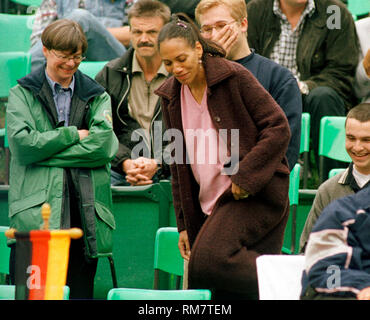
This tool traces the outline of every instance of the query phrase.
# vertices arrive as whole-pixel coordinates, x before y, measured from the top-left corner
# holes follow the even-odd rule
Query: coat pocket
[[[99,256],[103,255],[107,255],[111,253],[113,245],[113,240],[112,235],[115,228],[115,220],[113,215],[109,209],[102,204],[98,202],[95,203],[96,217],[96,228],[97,250]]]
[[[9,206],[9,217],[11,221],[11,227],[15,228],[20,231],[26,231],[34,229],[40,229],[43,223],[43,220],[41,214],[41,205],[46,202],[46,191],[44,190],[39,191],[23,198],[12,202]]]

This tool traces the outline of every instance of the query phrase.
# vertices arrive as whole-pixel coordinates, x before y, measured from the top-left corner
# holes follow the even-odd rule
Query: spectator
[[[370,187],[368,186],[357,193],[336,200],[326,207],[314,227],[308,241],[305,257],[305,268],[303,272],[301,298],[305,300],[370,300],[370,265],[369,261],[370,251],[369,240],[370,216]]]
[[[36,13],[31,38],[32,70],[43,64],[45,60],[42,51],[41,35],[46,26],[57,19],[66,18],[76,21],[80,24],[86,35],[88,43],[88,49],[86,52],[86,59],[89,61],[105,61],[113,59],[122,55],[126,50],[125,45],[129,46],[129,36],[128,27],[123,25],[125,17],[124,10],[125,0],[107,1],[109,0],[43,0]]]
[[[163,64],[157,48],[157,37],[163,25],[169,21],[171,13],[168,7],[159,1],[145,0],[139,0],[131,8],[128,14],[132,46],[122,57],[110,61],[96,77],[97,81],[103,86],[110,95],[112,100],[113,120],[113,126],[119,141],[119,150],[112,162],[112,185],[142,185],[154,182],[161,178],[168,178],[169,170],[167,164],[162,159],[162,134],[158,135],[158,132],[162,131],[162,114],[160,108],[159,97],[153,93],[165,80],[168,74]],[[160,124],[160,131],[157,129]]]
[[[161,98],[163,115],[166,125],[175,135],[174,161],[171,165],[173,199],[179,233],[179,246],[182,257],[189,261],[188,280],[190,288],[212,288],[214,299],[257,299],[258,293],[255,257],[265,253],[281,253],[283,235],[289,212],[288,190],[289,186],[289,169],[285,154],[290,138],[290,132],[288,122],[282,110],[273,99],[245,67],[222,58],[224,50],[215,43],[202,38],[195,25],[176,18],[163,27],[158,38],[159,51],[168,72],[174,74],[156,92]],[[211,155],[213,150],[218,150],[218,156]],[[203,144],[210,146],[205,149]]]
[[[348,110],[357,104],[353,86],[355,71],[358,61],[358,43],[355,26],[352,16],[344,4],[336,0],[253,0],[247,4],[248,18],[248,39],[250,47],[254,48],[256,52],[288,68],[296,76],[303,98],[303,111],[311,114],[311,140],[316,161],[318,165],[318,150],[320,121],[323,116],[345,116]],[[345,167],[345,163],[326,158],[325,159],[323,172],[319,172],[320,180],[326,179],[331,168]],[[329,15],[327,9],[335,10],[333,14]]]
[[[301,95],[296,80],[289,70],[270,60],[255,53],[254,49],[250,49],[247,40],[247,30],[248,24],[245,0],[202,0],[198,5],[195,12],[197,22],[200,26],[201,33],[203,37],[215,41],[225,49],[228,59],[235,61],[241,64],[249,70],[282,108],[288,119],[291,131],[291,138],[287,152],[288,163],[291,171],[299,158],[300,142],[302,103]]]
[[[369,38],[370,30],[370,17],[356,21],[356,27],[359,40],[360,44],[360,61],[357,67],[356,73],[355,84],[355,89],[357,97],[364,102],[370,102],[370,36]]]
[[[335,199],[348,195],[353,194],[360,190],[369,184],[370,176],[370,103],[363,103],[350,110],[347,116],[345,128],[346,132],[346,142],[345,147],[347,152],[353,161],[344,172],[339,174],[324,182],[319,188],[305,224],[300,240],[300,252],[304,253],[305,247],[310,233],[315,223],[321,214],[324,208]]]
[[[174,13],[184,13],[186,14],[193,19],[194,19],[194,14],[195,8],[199,1],[200,0],[186,0],[188,1],[180,0],[160,0],[160,3],[161,2],[168,6],[171,12]],[[127,13],[129,9],[134,3],[138,1],[139,0],[126,0],[126,11]]]
[[[118,148],[118,143],[112,129],[110,100],[109,96],[100,85],[80,72],[78,68],[87,47],[87,40],[79,24],[71,20],[59,19],[46,27],[42,35],[43,51],[48,63],[18,81],[18,85],[11,89],[7,111],[7,126],[10,151],[12,155],[10,169],[9,204],[10,226],[18,230],[28,231],[40,228],[43,224],[40,212],[43,203],[48,202],[51,206],[50,229],[81,228],[85,234],[82,239],[72,241],[70,249],[67,284],[70,288],[70,299],[86,299],[93,298],[93,289],[98,257],[111,252],[114,223],[108,165]],[[15,250],[15,243],[11,248],[10,276],[14,284]]]

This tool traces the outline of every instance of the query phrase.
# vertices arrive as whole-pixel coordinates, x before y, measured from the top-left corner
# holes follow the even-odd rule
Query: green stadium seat
[[[10,88],[16,85],[18,79],[26,75],[30,72],[31,68],[31,57],[30,53],[26,52],[0,52],[0,68],[2,75],[0,78],[0,98],[8,98]]]
[[[29,7],[39,7],[42,1],[43,0],[10,0],[13,2],[17,4],[23,5]]]
[[[341,168],[337,168],[335,169],[331,169],[329,173],[329,178],[333,178],[332,177],[345,171],[347,169]]]
[[[308,176],[309,160],[310,138],[310,114],[308,113],[302,113],[301,126],[301,131],[300,150],[300,154],[303,154],[303,188],[306,189],[307,187]]]
[[[159,272],[160,270],[168,273],[172,275],[176,276],[176,289],[180,289],[180,283],[182,275],[183,277],[184,267],[183,258],[181,257],[178,246],[179,234],[177,228],[173,227],[164,227],[158,229],[156,235],[155,241],[154,258],[154,289],[159,289]]]
[[[324,177],[322,173],[323,163],[324,156],[325,157],[345,162],[351,162],[351,159],[345,149],[345,121],[346,117],[340,117],[328,116],[322,118],[320,124],[319,147],[319,160],[320,184],[329,177]]]
[[[28,74],[31,70],[31,54],[27,52],[0,52],[0,68],[2,75],[0,78],[0,100],[7,102],[10,89],[17,84],[17,80],[23,77]],[[8,183],[8,174],[9,158],[8,141],[6,127],[6,118],[5,121],[5,128],[0,128],[0,136],[4,136],[4,146],[6,154],[5,173],[5,182]]]
[[[347,0],[348,2],[347,7],[350,12],[352,15],[355,21],[360,17],[363,16],[365,16],[370,13],[370,0]]]
[[[79,67],[79,70],[84,73],[90,77],[94,79],[98,72],[102,70],[105,65],[108,61],[82,61]]]
[[[108,293],[107,300],[211,300],[211,292],[206,289],[178,290],[161,290],[147,289],[125,288],[118,288],[116,289],[111,289]]]
[[[31,46],[30,41],[30,37],[32,30],[34,15],[24,15],[10,14],[0,13],[0,29],[2,34],[0,38],[0,52],[19,51],[28,52]]]
[[[0,285],[0,300],[14,300],[15,298],[15,286],[13,285]],[[64,286],[64,289],[63,300],[69,300],[70,290],[71,289],[67,286]]]
[[[297,250],[296,245],[296,237],[297,239],[296,230],[296,223],[297,209],[299,201],[299,189],[300,171],[301,167],[300,164],[296,164],[290,174],[289,195],[290,209],[290,213],[285,231],[283,244],[282,253],[287,254],[293,254]]]
[[[0,273],[6,276],[4,277],[6,278],[5,283],[9,283],[8,278],[7,280],[9,273],[9,263],[10,251],[10,247],[7,246],[7,239],[5,235],[6,229],[7,231],[9,227],[5,226],[0,226]]]

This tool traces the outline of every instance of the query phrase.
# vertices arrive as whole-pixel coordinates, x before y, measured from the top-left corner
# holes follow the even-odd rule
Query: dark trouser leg
[[[88,261],[85,256],[84,251],[84,244],[82,238],[77,240],[71,240],[70,256],[69,260],[67,280],[67,284],[70,288],[70,299],[93,299],[94,287],[94,279],[97,267],[97,259],[92,259]]]
[[[313,89],[303,100],[303,112],[308,112],[311,117],[311,129],[310,134],[315,156],[316,165],[318,166],[319,162],[318,154],[319,144],[320,121],[323,116],[345,116],[347,111],[342,98],[332,88],[323,86]],[[327,178],[330,170],[334,168],[347,168],[348,163],[343,162],[327,158],[325,158],[323,172],[322,171],[323,176]]]
[[[93,299],[94,283],[94,279],[97,267],[97,259],[87,259],[85,252],[85,244],[83,238],[75,240],[71,240],[70,253],[67,278],[67,284],[70,288],[70,299]],[[75,227],[82,228],[79,201],[78,195],[69,175],[68,181],[69,193],[68,191],[69,197],[66,197],[66,201],[69,201],[71,227]]]

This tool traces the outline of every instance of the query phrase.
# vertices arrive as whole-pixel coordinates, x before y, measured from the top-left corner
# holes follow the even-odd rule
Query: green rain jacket
[[[112,212],[112,198],[110,184],[110,163],[118,149],[118,141],[112,129],[111,106],[110,97],[99,84],[79,71],[75,72],[75,86],[71,104],[69,126],[64,126],[64,122],[59,124],[51,89],[47,81],[43,67],[18,80],[18,84],[11,89],[7,111],[7,125],[9,144],[11,155],[9,193],[8,197],[10,226],[23,231],[38,229],[42,226],[41,207],[43,203],[48,202],[52,208],[49,223],[50,229],[59,229],[64,227],[64,202],[68,188],[67,180],[72,182],[76,191],[75,196],[79,201],[81,220],[88,257],[95,258],[112,253],[112,233],[115,227],[115,221]],[[89,136],[80,141],[77,129],[89,129]]]

